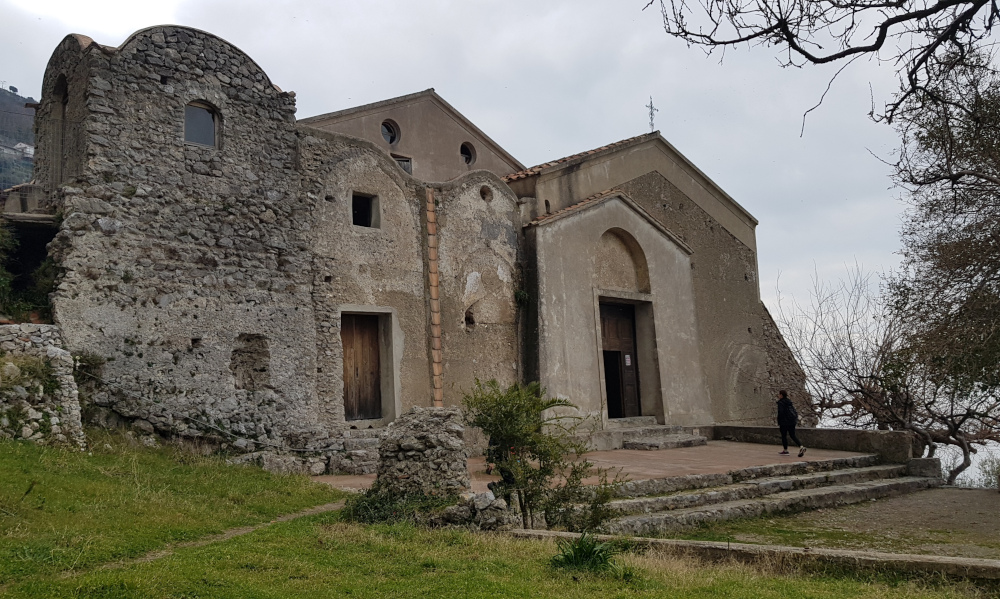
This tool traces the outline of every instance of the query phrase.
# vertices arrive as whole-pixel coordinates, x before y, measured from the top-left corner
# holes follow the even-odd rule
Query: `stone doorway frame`
[[[369,315],[378,317],[378,331],[382,418],[346,421],[342,380],[339,420],[360,428],[383,427],[396,419],[401,413],[401,383],[400,376],[403,351],[403,334],[395,307],[343,304],[337,309],[337,318],[341,323],[343,314]],[[341,364],[343,360],[343,348],[341,344]]]
[[[599,371],[601,402],[601,429],[608,429],[608,402],[603,355],[604,349],[602,336],[600,307],[601,303],[631,304],[635,307],[635,335],[637,368],[642,381],[639,387],[639,406],[641,416],[654,416],[658,424],[665,424],[657,344],[653,310],[653,295],[645,293],[595,288],[593,304],[595,317],[596,354]]]

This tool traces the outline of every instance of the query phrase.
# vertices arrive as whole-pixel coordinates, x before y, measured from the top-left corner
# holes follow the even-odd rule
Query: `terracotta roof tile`
[[[620,195],[624,192],[616,189],[610,189],[593,195],[567,207],[559,210],[555,212],[541,215],[526,225],[527,226],[536,225],[550,219],[581,210],[608,197],[613,196]]]
[[[555,166],[621,146],[630,144],[640,139],[653,135],[658,135],[658,133],[645,134],[618,141],[601,147],[562,158],[557,160],[544,163],[524,170],[507,175],[502,178],[505,182],[514,181],[527,178],[538,174],[547,168]]]

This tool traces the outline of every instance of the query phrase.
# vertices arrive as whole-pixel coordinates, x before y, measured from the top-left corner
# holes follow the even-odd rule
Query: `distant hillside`
[[[24,103],[36,101],[31,98],[26,98],[5,89],[0,89],[0,143],[11,146],[21,142],[34,145],[33,127],[34,113],[33,109],[25,108]]]
[[[34,102],[33,98],[26,98],[5,89],[0,89],[0,145],[12,147],[19,143],[34,145],[33,125],[34,115],[34,110],[23,106],[27,102]],[[22,155],[11,155],[0,149],[0,190],[6,189],[15,185],[30,181],[32,177],[32,160]]]

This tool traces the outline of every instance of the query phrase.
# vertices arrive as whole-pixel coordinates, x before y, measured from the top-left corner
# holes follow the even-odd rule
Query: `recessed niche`
[[[356,226],[370,228],[380,228],[379,204],[377,196],[354,192],[352,195],[352,224]]]

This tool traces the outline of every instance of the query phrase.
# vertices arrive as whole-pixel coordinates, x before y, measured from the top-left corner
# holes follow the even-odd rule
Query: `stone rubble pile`
[[[381,490],[400,495],[431,495],[438,496],[457,495],[470,489],[470,483],[467,462],[468,454],[464,441],[465,432],[460,411],[456,408],[428,408],[414,407],[390,424],[386,435],[379,445],[379,458],[375,486]]]
[[[64,349],[59,327],[55,325],[26,324],[0,325],[0,397],[0,439],[19,438],[43,444],[58,443],[75,445],[83,449],[86,444],[81,422],[81,412],[77,387],[73,376],[74,362],[71,354]],[[14,363],[20,362],[24,365],[23,358],[28,356],[47,362],[52,368],[51,377],[57,385],[57,389],[47,391],[43,388],[44,382],[33,378]]]

